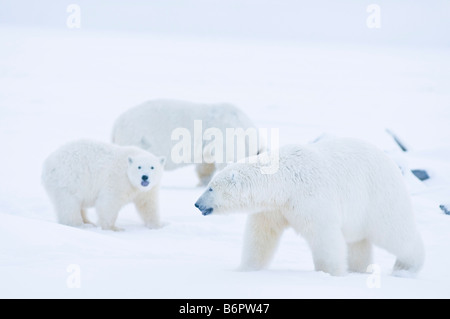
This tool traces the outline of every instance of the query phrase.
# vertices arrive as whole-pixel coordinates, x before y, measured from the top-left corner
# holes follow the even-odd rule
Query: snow
[[[31,20],[33,9],[32,2],[3,0],[0,18],[0,144],[3,148],[0,171],[0,298],[111,298],[450,298],[450,218],[439,209],[439,205],[450,205],[450,51],[447,32],[450,12],[442,1],[419,2],[379,3],[385,13],[380,34],[365,27],[365,6],[345,1],[339,9],[332,1],[320,0],[326,9],[321,16],[319,4],[301,10],[290,2],[272,13],[287,21],[280,25],[271,20],[265,24],[264,16],[271,16],[270,1],[260,2],[257,12],[262,14],[249,19],[254,3],[250,1],[241,12],[218,2],[193,1],[206,11],[216,9],[205,21],[213,26],[206,28],[197,22],[186,28],[182,27],[202,16],[203,11],[185,7],[149,4],[148,13],[157,20],[137,23],[130,15],[138,10],[143,17],[142,3],[131,8],[113,0],[112,16],[103,18],[104,24],[89,15],[90,8],[100,17],[106,4],[79,1],[82,10],[82,29],[65,28],[65,6],[51,7],[51,1],[43,1],[39,10],[48,14]],[[418,226],[424,240],[427,254],[424,269],[414,278],[394,277],[391,272],[395,257],[380,249],[375,250],[374,262],[381,268],[380,288],[368,288],[369,274],[350,274],[344,277],[334,277],[314,271],[311,254],[304,240],[291,230],[284,234],[274,259],[269,268],[258,272],[238,272],[246,216],[240,215],[202,217],[193,205],[203,189],[198,187],[193,166],[165,173],[161,193],[161,210],[166,226],[158,230],[147,230],[130,204],[121,211],[117,224],[124,232],[103,231],[95,227],[75,228],[59,225],[40,182],[41,166],[48,154],[64,143],[79,138],[92,138],[108,142],[114,119],[128,108],[151,98],[172,98],[203,102],[228,102],[238,105],[260,126],[280,129],[280,144],[310,142],[322,135],[358,137],[370,141],[386,151],[403,167],[426,170],[431,178],[421,183],[411,175],[405,177],[411,190]],[[411,150],[403,154],[385,130],[391,129]],[[80,270],[80,288],[70,288],[71,264]],[[304,19],[296,23],[288,9],[293,5]],[[129,15],[114,28],[114,20],[122,9]],[[347,20],[331,13],[336,9],[354,14]],[[233,14],[245,31],[241,34],[237,25],[227,28]],[[178,24],[163,23],[162,13],[171,15]],[[315,26],[309,34],[304,27],[309,23]],[[17,3],[31,5],[22,11]],[[416,24],[410,24],[417,17],[423,18]],[[403,26],[401,21],[410,21],[409,26]]]

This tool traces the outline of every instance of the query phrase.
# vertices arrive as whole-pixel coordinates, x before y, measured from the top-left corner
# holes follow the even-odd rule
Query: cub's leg
[[[71,195],[63,192],[60,192],[52,196],[52,199],[56,213],[57,213],[58,222],[65,225],[78,227],[83,225],[83,222],[81,212],[81,205],[80,201]]]
[[[95,208],[97,212],[98,218],[98,223],[100,227],[104,230],[122,231],[124,229],[114,226],[117,219],[119,212],[123,205],[116,199],[112,196],[104,196],[100,195],[96,202]]]
[[[159,187],[155,185],[150,191],[141,193],[135,198],[134,203],[146,227],[153,229],[163,227],[160,220],[159,209]]]

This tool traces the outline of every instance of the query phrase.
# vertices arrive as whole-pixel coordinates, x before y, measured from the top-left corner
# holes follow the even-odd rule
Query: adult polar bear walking
[[[212,141],[216,141],[221,138],[213,133],[214,138],[207,136],[208,129],[214,128],[219,130],[222,138],[226,136],[226,129],[238,129],[241,134],[236,134],[229,142],[234,143],[234,138],[238,139],[233,151],[241,144],[245,149],[245,156],[256,155],[264,146],[258,139],[258,132],[251,120],[240,110],[231,104],[202,104],[183,101],[162,99],[149,101],[128,110],[117,119],[114,125],[112,135],[112,142],[119,145],[132,145],[137,146],[156,155],[166,157],[167,161],[164,169],[172,170],[188,164],[196,164],[196,169],[201,185],[206,185],[216,170],[224,167],[227,162],[239,160],[238,152],[230,153],[224,141],[221,149],[226,158],[195,161],[195,150],[199,149],[203,152],[200,157],[204,157],[205,146]],[[177,142],[173,140],[173,135],[180,129],[187,130],[191,138],[189,141],[181,141],[188,143],[186,152],[190,153],[187,161],[174,160],[172,153],[173,149]],[[200,136],[195,137],[195,121],[201,121],[201,129]],[[244,131],[249,134],[245,137]]]
[[[396,164],[381,151],[370,145],[355,139],[334,139],[303,146],[284,146],[279,153],[279,170],[274,174],[261,174],[261,165],[257,163],[238,163],[228,166],[214,177],[195,205],[204,215],[225,213],[232,211],[244,211],[252,213],[248,218],[242,260],[242,269],[260,269],[268,265],[283,230],[290,225],[305,238],[311,249],[316,270],[342,276],[346,271],[365,272],[368,265],[372,263],[372,244],[387,250],[397,257],[394,270],[418,271],[424,262],[424,250],[421,238],[416,228],[410,198],[400,171]]]
[[[51,154],[44,163],[42,178],[43,184],[55,208],[60,223],[71,226],[80,226],[84,223],[90,223],[86,216],[86,209],[95,206],[98,217],[98,222],[102,229],[121,230],[114,225],[120,209],[127,203],[134,202],[146,226],[150,228],[156,228],[160,227],[158,200],[159,186],[165,160],[136,147],[125,147],[89,140],[80,140],[66,144]]]

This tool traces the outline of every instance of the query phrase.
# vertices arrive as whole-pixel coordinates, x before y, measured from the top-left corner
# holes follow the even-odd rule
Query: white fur
[[[376,245],[387,250],[398,257],[393,270],[419,271],[424,261],[424,250],[421,238],[415,225],[410,198],[398,166],[380,150],[363,142],[352,139],[333,139],[305,146],[287,146],[280,149],[280,167],[277,173],[270,175],[262,175],[257,163],[237,163],[229,166],[220,172],[213,178],[204,194],[197,201],[196,205],[202,212],[217,214],[235,211],[244,211],[253,213],[248,219],[244,243],[242,262],[242,269],[260,269],[268,265],[283,231],[286,227],[291,226],[306,239],[311,249],[316,270],[342,276],[347,271],[366,272],[367,266],[372,263],[371,245]]]
[[[178,141],[171,141],[171,133],[178,128],[185,128],[189,130],[193,140],[194,132],[194,120],[202,120],[203,133],[209,128],[218,128],[222,133],[225,140],[225,128],[241,128],[246,130],[255,126],[244,113],[234,106],[229,104],[204,104],[173,100],[152,100],[132,108],[120,116],[115,122],[112,135],[112,142],[119,145],[134,145],[159,156],[167,157],[166,170],[172,170],[188,164],[184,163],[175,163],[171,157],[172,148]],[[211,178],[216,168],[221,169],[226,165],[227,159],[221,163],[211,163],[199,163],[196,170],[201,184],[206,185]],[[203,141],[203,148],[210,141]],[[189,164],[195,163],[193,159]],[[238,160],[232,157],[232,161]]]
[[[164,158],[159,158],[136,147],[124,147],[88,140],[81,140],[66,144],[50,155],[44,163],[42,178],[43,184],[54,206],[60,223],[72,226],[80,226],[84,223],[90,223],[86,217],[86,208],[95,207],[97,212],[99,225],[104,229],[119,230],[115,225],[119,210],[127,203],[133,202],[147,227],[156,228],[160,226],[158,206],[158,191],[164,163]],[[141,183],[143,175],[148,176],[149,185],[144,187]]]

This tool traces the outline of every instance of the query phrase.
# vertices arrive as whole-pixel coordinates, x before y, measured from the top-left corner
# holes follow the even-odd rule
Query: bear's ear
[[[132,157],[128,157],[128,163],[129,165],[133,164],[133,160],[134,161]]]
[[[230,177],[232,183],[235,184],[237,183],[237,177],[235,173],[236,172],[231,172]]]
[[[166,158],[163,156],[161,157],[159,157],[159,161],[162,166],[164,166],[166,162]]]
[[[143,149],[148,150],[151,148],[151,144],[145,136],[144,135],[141,139],[141,145]]]

